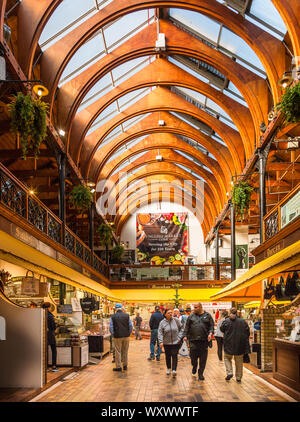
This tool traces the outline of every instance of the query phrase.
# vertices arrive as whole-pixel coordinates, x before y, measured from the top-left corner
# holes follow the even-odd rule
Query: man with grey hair
[[[248,325],[246,321],[241,318],[237,317],[237,309],[233,307],[230,309],[229,318],[225,319],[221,325],[220,329],[224,334],[223,340],[224,344],[224,361],[227,375],[225,379],[227,382],[233,377],[232,358],[234,356],[236,372],[236,381],[240,384],[243,373],[243,358],[244,354],[250,352],[249,341],[250,330]]]
[[[192,366],[192,375],[195,376],[197,372],[198,364],[199,359],[199,363],[198,376],[199,380],[204,380],[203,374],[205,369],[208,353],[208,345],[211,340],[214,329],[214,322],[212,316],[208,312],[204,311],[203,307],[201,303],[194,304],[194,311],[188,318],[185,325],[184,334],[184,341],[189,341],[191,362]]]

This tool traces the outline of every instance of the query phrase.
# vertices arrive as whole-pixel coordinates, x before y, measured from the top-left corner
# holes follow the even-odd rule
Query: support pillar
[[[219,262],[219,228],[216,229],[215,244],[215,262],[216,266],[215,275],[215,279],[218,280],[220,279]]]
[[[231,231],[231,279],[233,282],[236,278],[236,263],[235,248],[236,244],[235,239],[236,238],[235,233],[235,209],[233,204],[230,200],[230,211]]]
[[[58,158],[59,180],[59,218],[61,219],[62,223],[62,243],[64,246],[65,242],[65,232],[66,216],[65,195],[65,166],[66,158],[65,154],[59,154]]]
[[[93,257],[94,247],[94,212],[95,208],[94,207],[94,203],[92,203],[88,210],[89,224],[89,246],[91,250]]]
[[[259,211],[260,233],[260,244],[264,243],[263,242],[264,236],[264,217],[266,213],[266,197],[265,180],[266,168],[267,160],[271,145],[272,139],[266,146],[263,150],[259,148],[257,150],[258,157],[258,161],[257,165],[259,172]]]

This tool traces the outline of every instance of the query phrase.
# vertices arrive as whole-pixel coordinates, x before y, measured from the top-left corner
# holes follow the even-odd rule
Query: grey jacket
[[[184,324],[180,324],[182,323],[176,318],[172,317],[172,318],[169,323],[169,321],[165,318],[160,322],[158,329],[158,341],[160,345],[162,343],[167,345],[176,344],[180,343],[181,339],[183,338]]]

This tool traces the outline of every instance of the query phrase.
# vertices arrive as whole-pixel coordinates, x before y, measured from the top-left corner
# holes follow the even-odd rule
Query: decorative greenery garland
[[[300,82],[290,87],[289,86],[283,95],[282,94],[281,101],[276,105],[276,109],[281,110],[285,118],[287,124],[290,123],[298,123],[300,120]]]
[[[232,201],[234,206],[237,213],[237,215],[239,215],[243,218],[245,213],[248,211],[250,204],[251,193],[253,192],[253,188],[251,186],[248,182],[244,182],[240,181],[234,185],[232,191]]]
[[[35,157],[38,157],[41,142],[46,138],[47,132],[47,116],[48,104],[47,104],[39,99],[32,99],[31,94],[26,95],[19,91],[8,107],[9,114],[11,118],[11,130],[16,134],[20,136],[23,152],[23,157],[25,160],[29,150],[33,151]]]
[[[72,191],[71,190],[69,201],[70,199],[71,204],[80,210],[83,211],[87,210],[90,206],[93,200],[93,195],[89,186],[78,185],[74,187]]]

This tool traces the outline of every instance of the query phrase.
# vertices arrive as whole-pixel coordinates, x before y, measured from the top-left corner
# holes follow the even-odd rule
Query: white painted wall
[[[39,388],[43,386],[43,342],[44,310],[40,309],[34,309],[22,308],[12,305],[5,300],[0,296],[0,316],[5,319],[6,325],[6,340],[0,342],[0,388]]]
[[[155,203],[144,206],[139,209],[138,213],[165,213],[188,212],[189,240],[189,254],[197,257],[199,263],[204,263],[206,260],[206,248],[204,242],[203,234],[201,226],[194,214],[185,207],[178,204],[167,202],[162,202],[160,203]],[[129,241],[129,249],[136,249],[136,212],[127,221],[122,230],[120,240],[125,242]]]

